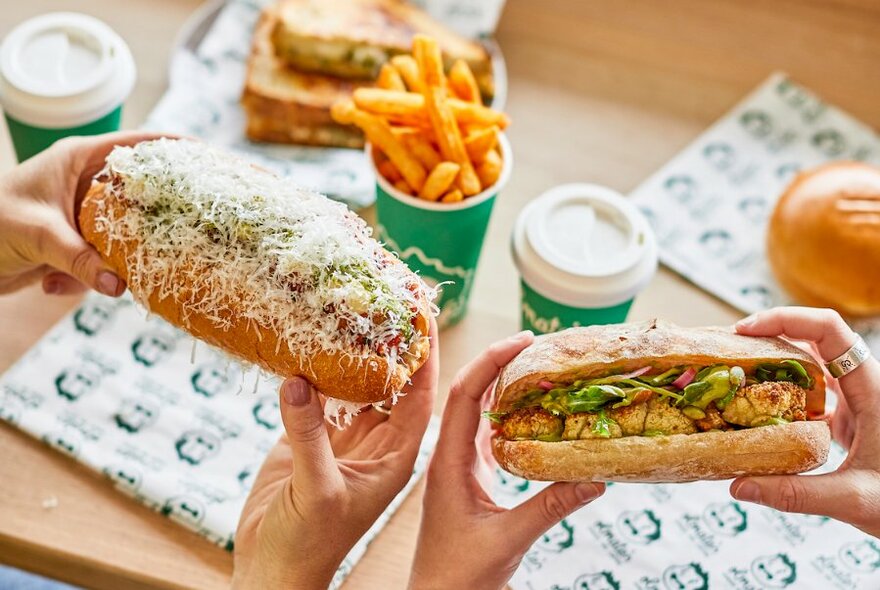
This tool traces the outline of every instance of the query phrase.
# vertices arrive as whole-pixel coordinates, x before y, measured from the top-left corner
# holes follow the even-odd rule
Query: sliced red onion
[[[696,375],[697,371],[692,367],[687,369],[675,380],[672,383],[673,386],[678,389],[683,389],[693,381]]]
[[[548,381],[544,380],[538,382],[538,387],[546,391],[548,391],[554,388],[554,384]]]
[[[617,376],[618,378],[623,379],[631,379],[643,375],[651,370],[651,366],[646,366],[632,372]]]

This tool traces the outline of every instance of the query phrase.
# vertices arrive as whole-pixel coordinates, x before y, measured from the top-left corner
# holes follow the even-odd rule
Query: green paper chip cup
[[[465,315],[486,231],[496,197],[508,180],[512,166],[512,154],[507,138],[502,133],[500,143],[504,165],[498,181],[487,189],[458,203],[431,202],[408,195],[396,189],[376,170],[377,198],[376,202],[378,239],[383,242],[430,285],[442,285],[437,304],[440,310],[438,324],[441,328],[450,326],[461,320]],[[374,162],[369,144],[366,152],[370,162]]]
[[[625,197],[610,189],[592,184],[570,184],[554,188],[530,202],[520,213],[513,231],[512,253],[521,277],[521,327],[537,333],[547,333],[578,326],[618,323],[625,321],[634,298],[649,282],[657,269],[657,249],[656,240],[645,217]]]
[[[42,15],[23,22],[7,35],[0,49],[0,100],[18,160],[22,161],[42,151],[61,138],[74,135],[93,135],[119,130],[122,104],[132,89],[136,75],[134,61],[126,44],[110,27],[94,17],[77,13],[59,12]]]

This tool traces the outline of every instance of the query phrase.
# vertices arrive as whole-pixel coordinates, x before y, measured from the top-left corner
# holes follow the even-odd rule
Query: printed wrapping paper
[[[253,31],[262,8],[276,0],[228,0],[197,47],[178,49],[171,62],[168,89],[142,126],[145,129],[196,137],[239,154],[302,185],[342,201],[356,210],[368,206],[375,200],[375,180],[362,150],[313,147],[251,142],[245,137],[246,118],[239,102],[244,84],[247,59],[250,51]],[[489,34],[494,31],[504,0],[420,0],[419,4],[437,18],[463,33],[472,36]]]
[[[697,285],[745,313],[792,303],[773,277],[765,252],[766,227],[777,198],[798,172],[832,160],[856,160],[880,165],[880,137],[872,129],[800,86],[781,73],[776,73],[632,193],[631,197],[649,219],[657,236],[662,262]],[[853,323],[875,353],[880,355],[880,318]]]
[[[553,527],[531,547],[509,585],[515,590],[801,590],[875,590],[880,587],[880,542],[848,525],[824,517],[782,513],[762,506],[734,501],[728,493],[729,482],[698,482],[686,484],[609,484],[606,494]],[[493,497],[506,507],[517,505],[547,485],[518,478],[499,470]],[[842,462],[846,453],[835,443],[823,472]]]
[[[62,320],[0,378],[0,417],[106,477],[122,492],[230,551],[242,507],[263,459],[283,431],[278,405],[278,378],[261,376],[254,370],[246,371],[220,352],[196,341],[156,316],[147,317],[128,295],[116,300],[91,293],[79,308]],[[339,586],[420,477],[436,441],[436,422],[430,423],[410,482],[344,560],[331,587]]]

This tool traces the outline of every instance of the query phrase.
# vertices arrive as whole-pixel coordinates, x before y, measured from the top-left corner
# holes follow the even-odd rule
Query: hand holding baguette
[[[429,360],[413,377],[412,384],[405,389],[406,395],[388,416],[375,410],[358,417],[351,426],[342,431],[327,426],[322,417],[322,408],[316,391],[303,379],[290,379],[282,385],[279,402],[286,435],[270,452],[257,477],[243,510],[235,539],[233,588],[237,590],[285,588],[326,588],[343,559],[410,479],[422,437],[428,424],[437,387],[439,355],[437,350],[436,325],[432,320],[430,333],[432,344]]]

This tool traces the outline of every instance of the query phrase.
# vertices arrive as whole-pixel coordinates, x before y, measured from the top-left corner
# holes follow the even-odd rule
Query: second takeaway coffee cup
[[[512,240],[513,257],[521,277],[521,327],[539,333],[548,333],[575,326],[617,323],[625,321],[633,299],[653,277],[657,267],[657,244],[648,222],[638,209],[617,192],[595,184],[568,184],[551,189],[532,201],[521,211],[514,228]]]
[[[440,310],[437,323],[441,328],[450,326],[461,320],[465,314],[485,235],[495,199],[508,180],[512,166],[512,153],[507,138],[503,134],[498,137],[504,165],[496,183],[478,194],[457,203],[432,202],[408,195],[396,189],[376,170],[378,238],[429,284],[442,286],[436,303]],[[373,163],[371,149],[368,145],[368,160]]]
[[[94,17],[78,13],[59,12],[42,15],[23,22],[6,36],[0,49],[0,99],[18,160],[22,161],[43,150],[59,139],[73,135],[94,135],[119,129],[122,105],[132,89],[136,75],[133,58],[125,42],[108,26]]]

